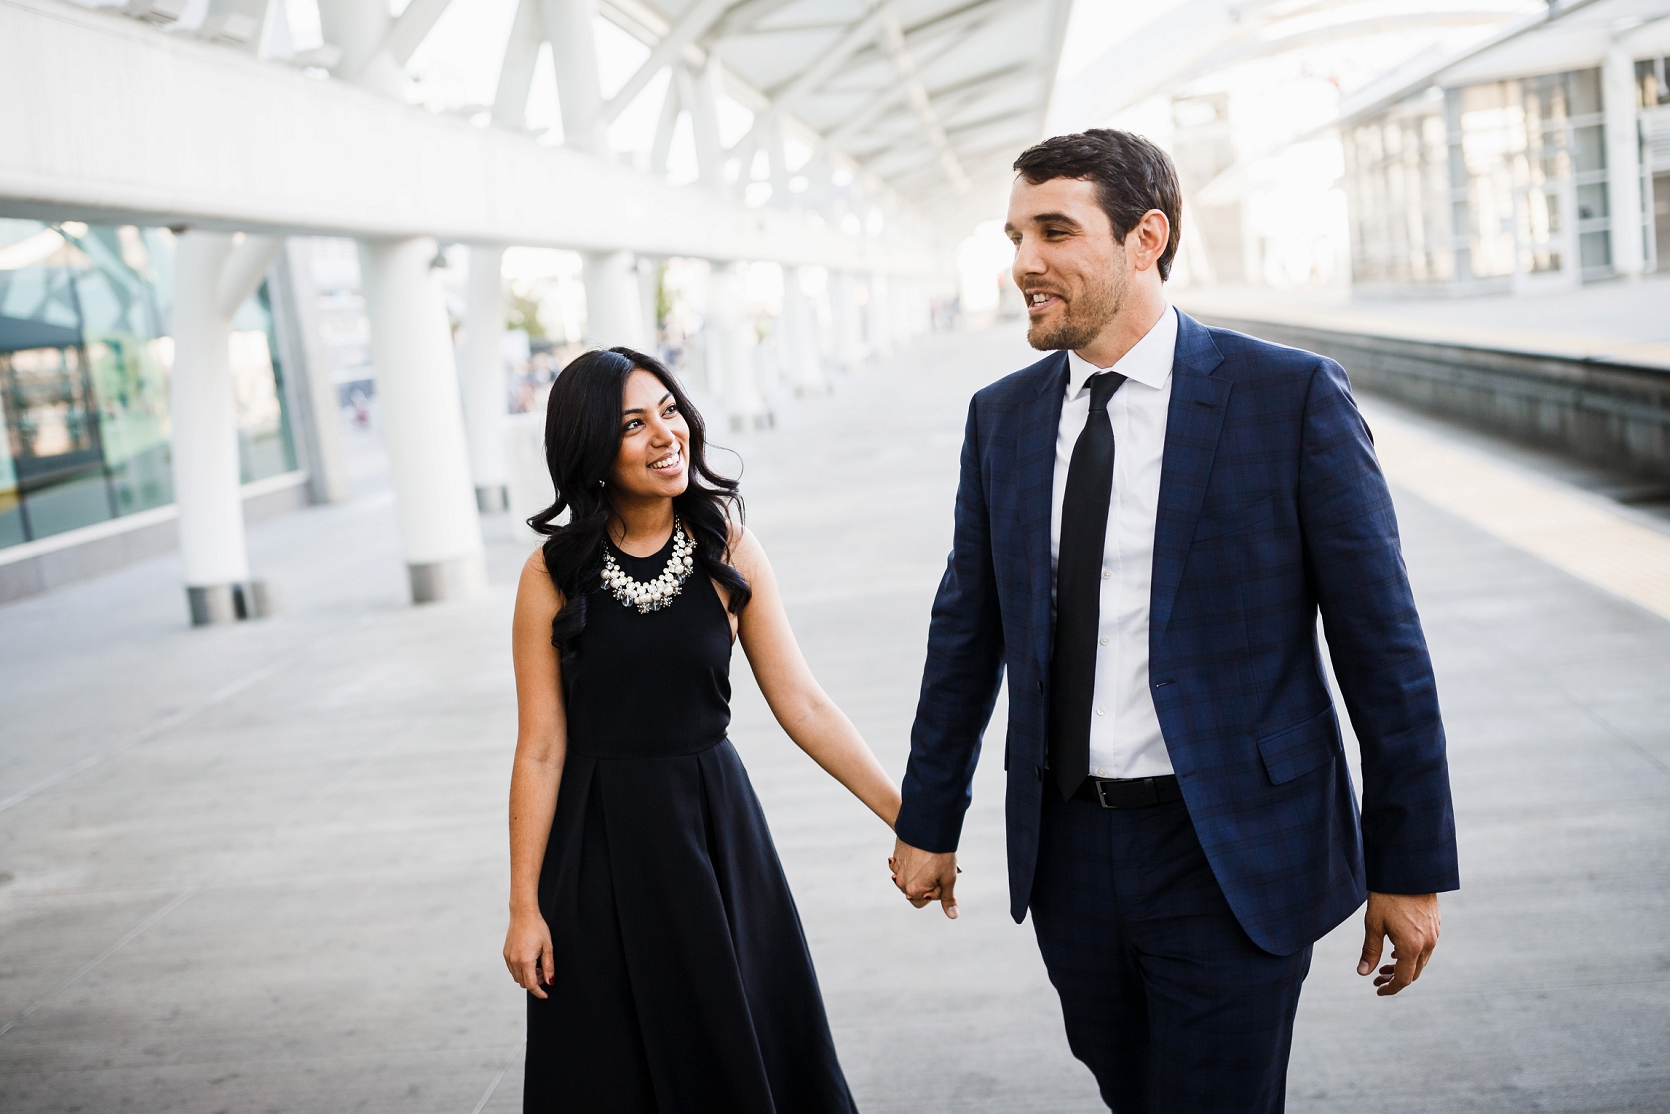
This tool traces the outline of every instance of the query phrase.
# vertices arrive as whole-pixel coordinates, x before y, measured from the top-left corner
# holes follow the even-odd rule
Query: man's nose
[[[1016,256],[1013,265],[1014,272],[1018,274],[1036,274],[1043,273],[1046,269],[1039,252],[1030,238],[1023,238],[1017,247]]]

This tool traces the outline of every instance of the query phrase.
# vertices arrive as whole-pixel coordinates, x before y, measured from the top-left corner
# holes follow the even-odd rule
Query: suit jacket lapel
[[[1231,391],[1231,381],[1209,375],[1224,360],[1206,328],[1178,310],[1179,326],[1163,456],[1154,548],[1150,623],[1152,631],[1165,632],[1201,509]]]
[[[1054,472],[1059,424],[1068,376],[1066,354],[1062,351],[1039,378],[1036,393],[1021,404],[1015,457],[1018,479],[1019,528],[1029,579],[1029,611],[1034,648],[1041,673],[1047,673],[1052,633],[1052,619],[1050,538]]]

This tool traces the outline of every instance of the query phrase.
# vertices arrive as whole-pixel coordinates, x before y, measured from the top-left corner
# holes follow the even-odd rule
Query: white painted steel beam
[[[712,26],[725,11],[733,0],[697,0],[679,19],[619,91],[601,108],[604,126],[612,123],[661,70],[675,61],[687,45],[693,43]]]
[[[821,265],[865,271],[938,272],[948,261],[931,243],[909,239],[895,227],[882,237],[848,237],[789,212],[750,209],[713,192],[679,187],[610,160],[537,143],[508,129],[475,127],[344,83],[317,81],[291,69],[57,0],[0,0],[0,103],[31,106],[29,112],[0,113],[0,212],[8,215],[394,239],[431,235],[445,242],[528,245]],[[251,136],[233,159],[224,157],[227,136]]]
[[[394,21],[384,40],[383,47],[396,62],[404,66],[450,5],[453,0],[410,0],[404,11]]]
[[[908,100],[935,150],[939,162],[955,188],[966,193],[969,185],[967,176],[951,145],[939,116],[918,75],[916,62],[905,44],[903,31],[897,16],[890,12],[882,20],[882,40]]]
[[[506,326],[506,303],[502,276],[503,248],[475,246],[469,253],[465,346],[460,370],[471,471],[479,511],[496,512],[506,508],[509,477],[505,444],[508,386],[503,348]]]
[[[522,131],[526,124],[526,111],[539,52],[543,39],[543,23],[539,14],[539,0],[519,0],[507,39],[498,79],[491,116],[494,125]]]

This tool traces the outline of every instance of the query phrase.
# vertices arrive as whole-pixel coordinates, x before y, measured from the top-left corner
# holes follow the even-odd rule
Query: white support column
[[[780,319],[781,337],[779,343],[782,365],[796,393],[802,396],[827,394],[828,385],[823,375],[813,309],[803,289],[800,268],[786,265],[783,269],[783,301]]]
[[[636,258],[635,272],[640,310],[641,340],[638,350],[659,358],[659,316],[658,305],[662,260],[641,255]]]
[[[723,369],[724,395],[731,430],[739,431],[769,427],[774,420],[759,386],[756,360],[757,335],[754,321],[746,309],[742,265],[738,263],[715,264],[710,311]]]
[[[471,471],[478,509],[484,513],[502,513],[508,506],[508,478],[505,445],[508,389],[503,350],[506,320],[506,305],[502,279],[503,247],[471,247],[469,255],[466,332],[463,373],[465,408]]]
[[[240,245],[228,233],[185,231],[177,237],[174,273],[172,328],[175,355],[170,381],[173,481],[185,582],[192,623],[199,626],[266,614],[266,592],[251,581],[240,487],[240,469],[229,352],[233,315],[259,284],[266,268],[283,245],[279,238],[247,236]]]
[[[596,0],[540,0],[546,36],[551,47],[564,133],[564,145],[605,157],[608,152],[595,39],[595,21],[598,15]]]
[[[866,305],[866,328],[867,338],[872,355],[879,359],[892,354],[894,347],[889,299],[888,279],[879,272],[872,272],[868,279],[868,301]]]
[[[447,315],[430,263],[438,252],[434,239],[420,238],[361,242],[359,251],[366,308],[370,320],[378,399],[393,477],[401,539],[414,603],[473,596],[485,587],[486,578],[480,523],[473,489]]]
[[[643,352],[645,345],[636,263],[633,253],[627,251],[583,253],[587,312],[587,342],[598,349],[623,345]]]
[[[1633,54],[1625,47],[1614,43],[1605,58],[1602,76],[1602,94],[1607,158],[1612,262],[1617,273],[1634,278],[1644,274],[1646,260],[1644,239],[1639,131]]]
[[[862,334],[861,308],[856,299],[856,281],[849,272],[831,271],[829,275],[828,295],[834,335],[834,353],[837,366],[846,372],[854,369],[862,359]]]

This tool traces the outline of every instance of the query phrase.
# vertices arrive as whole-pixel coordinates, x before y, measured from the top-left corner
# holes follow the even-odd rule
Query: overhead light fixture
[[[298,52],[287,59],[291,64],[304,69],[315,69],[332,70],[340,63],[343,54],[342,49],[331,44],[323,44],[317,47]]]
[[[189,0],[128,0],[121,10],[124,15],[157,25],[165,25],[178,21],[186,10]]]
[[[248,15],[235,11],[221,14],[205,20],[198,33],[203,38],[237,44],[247,43],[259,32],[259,23]]]

